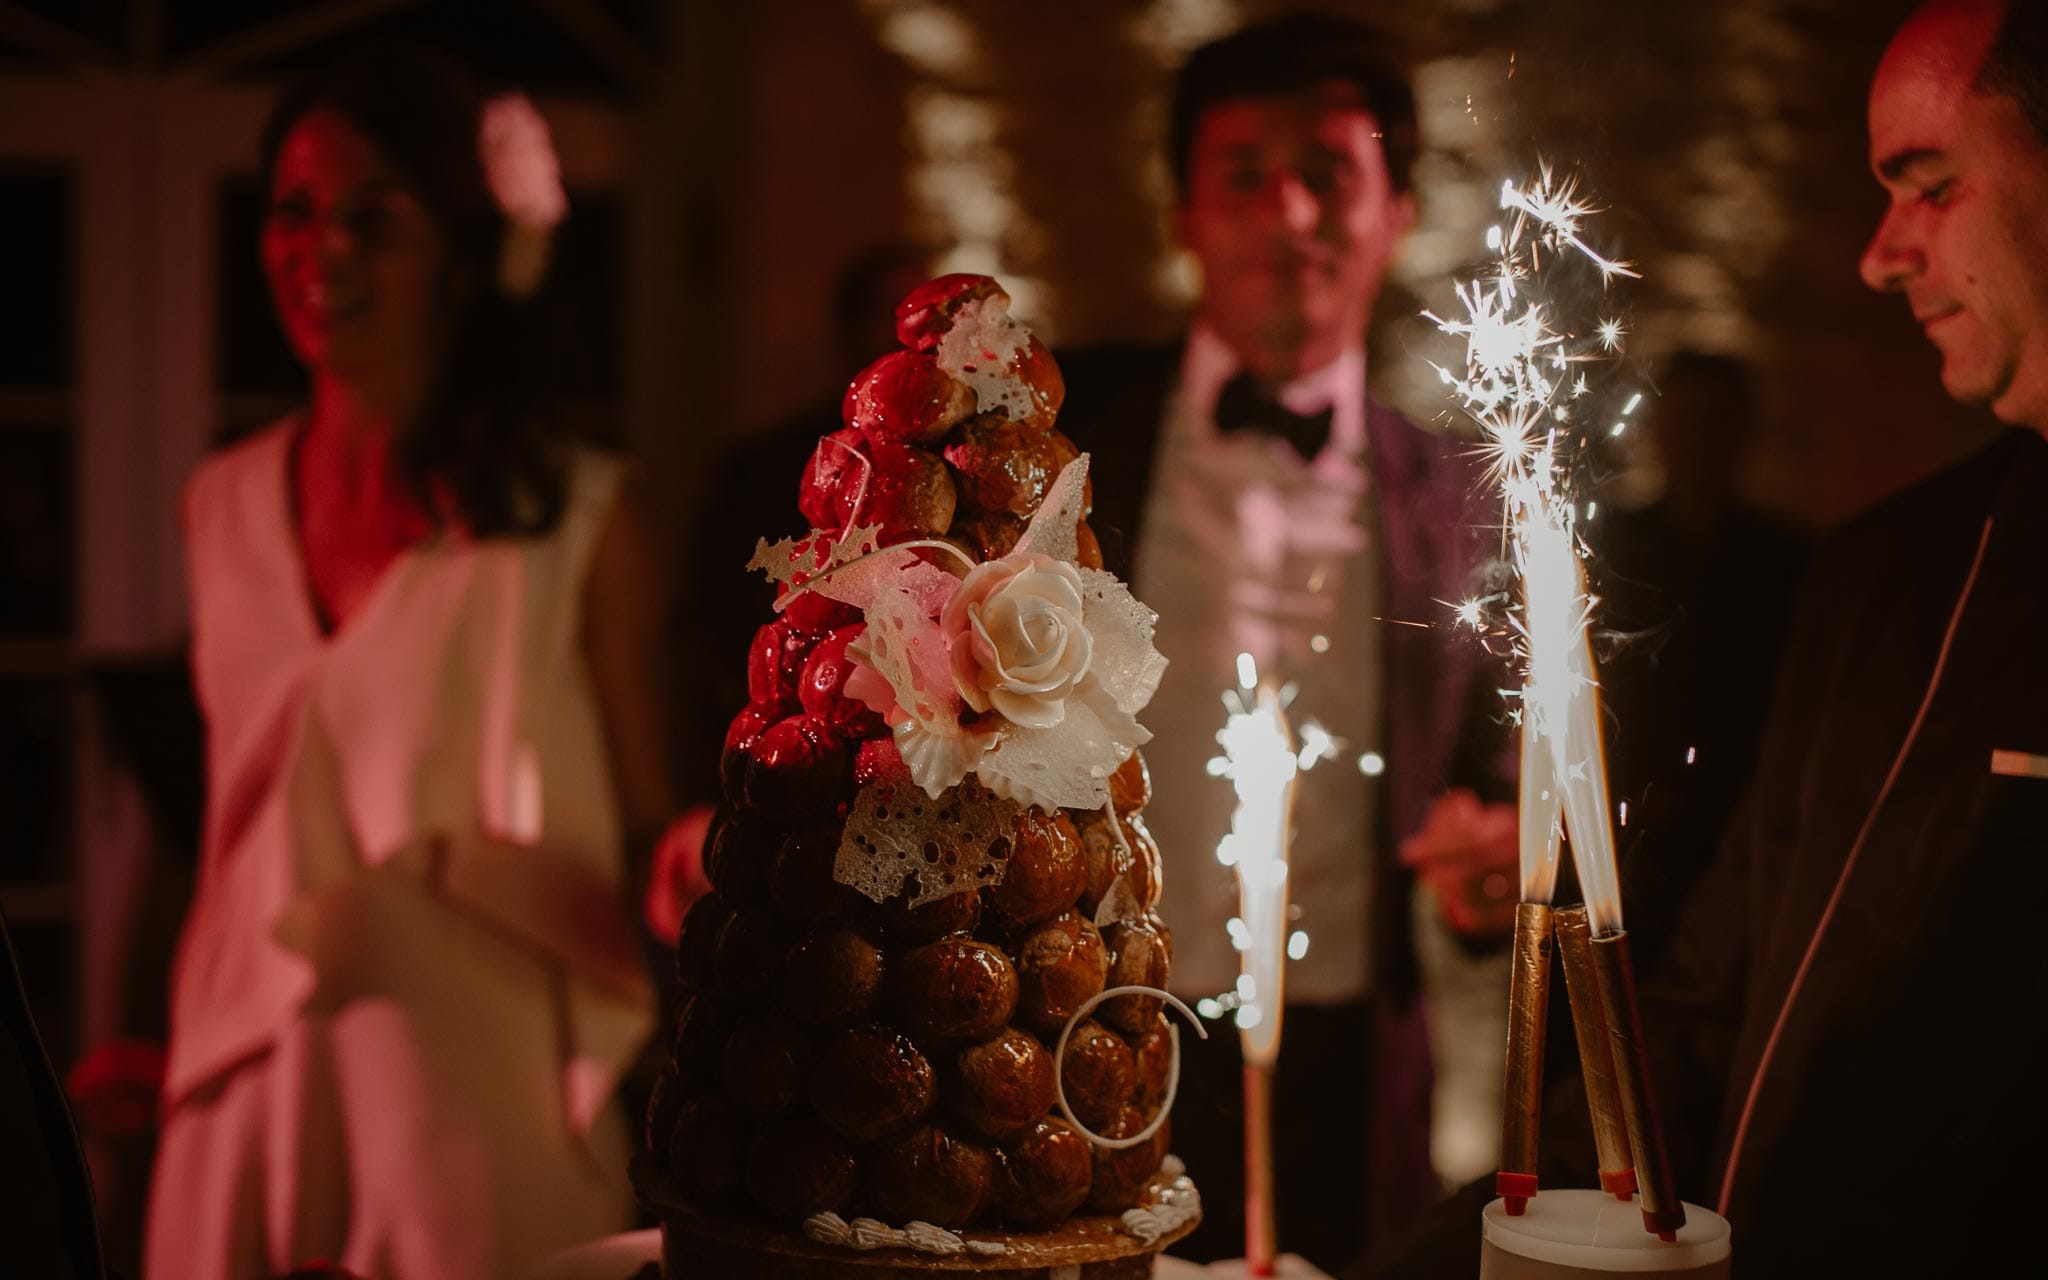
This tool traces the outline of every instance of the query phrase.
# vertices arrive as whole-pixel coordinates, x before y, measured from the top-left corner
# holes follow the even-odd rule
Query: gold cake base
[[[930,1280],[931,1276],[968,1275],[1015,1280],[1148,1280],[1157,1255],[1192,1231],[1201,1219],[1199,1214],[1148,1245],[1124,1232],[1117,1216],[1075,1216],[1053,1230],[1034,1232],[970,1229],[957,1233],[967,1240],[1000,1242],[1007,1246],[1004,1254],[941,1256],[896,1249],[861,1251],[821,1244],[795,1231],[756,1221],[714,1216],[694,1206],[666,1174],[644,1156],[636,1157],[631,1172],[640,1199],[661,1221],[664,1280],[709,1280],[743,1276],[753,1280],[830,1280],[834,1277],[856,1277],[860,1280]],[[1148,1192],[1148,1200],[1169,1181],[1160,1176]]]

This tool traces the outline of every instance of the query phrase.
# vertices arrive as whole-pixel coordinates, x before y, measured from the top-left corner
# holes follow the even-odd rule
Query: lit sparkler
[[[1241,907],[1231,926],[1232,941],[1242,956],[1235,1006],[1244,1064],[1247,1272],[1254,1276],[1272,1276],[1276,1254],[1270,1112],[1272,1074],[1279,1048],[1286,959],[1306,951],[1306,935],[1288,931],[1288,843],[1295,778],[1301,770],[1335,754],[1336,741],[1313,724],[1297,744],[1285,712],[1291,693],[1261,681],[1251,654],[1238,655],[1239,689],[1225,695],[1232,712],[1217,738],[1224,751],[1221,775],[1230,779],[1238,797],[1231,830],[1217,850],[1219,861],[1236,869]]]
[[[1217,739],[1224,752],[1222,773],[1232,784],[1238,798],[1231,829],[1217,850],[1218,860],[1235,869],[1240,889],[1240,911],[1231,934],[1244,958],[1236,1017],[1247,1063],[1271,1064],[1277,1054],[1288,927],[1288,837],[1294,781],[1306,758],[1312,763],[1331,743],[1326,732],[1307,745],[1297,743],[1287,721],[1282,691],[1258,680],[1250,655],[1240,655],[1240,683],[1245,686]]]
[[[1576,505],[1571,495],[1571,464],[1583,442],[1567,403],[1588,393],[1583,364],[1606,358],[1621,343],[1621,323],[1604,317],[1579,334],[1555,322],[1558,309],[1542,286],[1574,256],[1590,264],[1604,281],[1637,275],[1631,265],[1596,253],[1582,237],[1584,219],[1597,210],[1578,195],[1576,178],[1557,179],[1546,165],[1530,190],[1503,183],[1500,206],[1511,215],[1486,237],[1497,256],[1491,272],[1456,287],[1466,317],[1452,320],[1426,313],[1445,334],[1465,339],[1464,372],[1436,367],[1484,435],[1491,475],[1501,490],[1511,558],[1523,584],[1521,617],[1511,620],[1524,661],[1521,838],[1523,899],[1548,904],[1555,889],[1560,817],[1568,829],[1596,933],[1622,927],[1600,739],[1598,697],[1587,632],[1590,611],[1576,532]],[[1475,625],[1479,607],[1468,601],[1456,610],[1459,621]]]
[[[1511,1215],[1534,1195],[1543,1011],[1547,999],[1551,918],[1562,818],[1584,893],[1593,968],[1648,1229],[1670,1238],[1685,1217],[1672,1189],[1644,1055],[1621,907],[1600,729],[1598,690],[1587,629],[1591,609],[1576,531],[1570,466],[1584,442],[1568,402],[1588,394],[1584,363],[1607,358],[1623,347],[1624,327],[1610,316],[1592,320],[1581,333],[1554,323],[1559,295],[1553,275],[1577,258],[1594,267],[1603,286],[1635,270],[1590,248],[1580,233],[1593,208],[1577,196],[1576,179],[1556,180],[1546,165],[1529,191],[1504,182],[1500,206],[1512,214],[1505,227],[1489,229],[1486,243],[1497,256],[1491,273],[1457,286],[1466,319],[1432,318],[1446,334],[1465,339],[1465,372],[1437,369],[1485,435],[1492,475],[1500,485],[1509,550],[1523,587],[1521,616],[1513,621],[1526,669],[1521,698],[1522,755],[1520,849],[1523,899],[1516,923],[1499,1189]],[[1610,435],[1640,402],[1637,396],[1621,410]]]

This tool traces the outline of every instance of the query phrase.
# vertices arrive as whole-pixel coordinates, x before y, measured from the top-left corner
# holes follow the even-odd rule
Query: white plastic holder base
[[[1726,1220],[1711,1211],[1686,1203],[1686,1224],[1670,1243],[1645,1230],[1638,1201],[1621,1201],[1604,1192],[1584,1189],[1543,1190],[1529,1202],[1522,1216],[1508,1216],[1503,1200],[1496,1199],[1483,1210],[1480,1280],[1570,1280],[1630,1273],[1652,1273],[1698,1280],[1727,1280],[1730,1265],[1731,1230]]]

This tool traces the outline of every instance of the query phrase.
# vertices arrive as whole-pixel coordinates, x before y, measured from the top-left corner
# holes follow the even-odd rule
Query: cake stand
[[[971,1228],[958,1233],[963,1240],[1002,1243],[1006,1248],[999,1254],[936,1255],[891,1248],[862,1251],[819,1243],[797,1231],[754,1220],[715,1215],[693,1204],[667,1175],[644,1156],[636,1158],[631,1172],[641,1200],[661,1221],[663,1276],[668,1280],[705,1280],[741,1276],[756,1280],[919,1280],[955,1276],[1001,1277],[1005,1280],[1149,1280],[1156,1255],[1190,1233],[1200,1221],[1199,1212],[1147,1243],[1126,1232],[1118,1216],[1074,1216],[1052,1230],[1034,1232]],[[1155,1203],[1170,1180],[1160,1176],[1147,1188],[1146,1203]]]

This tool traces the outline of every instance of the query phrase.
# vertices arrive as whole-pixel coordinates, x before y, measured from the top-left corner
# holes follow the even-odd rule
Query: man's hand
[[[685,912],[711,887],[703,863],[704,843],[714,811],[710,806],[694,806],[671,822],[656,845],[642,907],[644,919],[651,933],[670,947],[676,944]]]
[[[1434,802],[1420,829],[1401,843],[1399,856],[1435,894],[1442,917],[1454,931],[1472,940],[1496,940],[1513,931],[1519,872],[1518,815],[1512,804],[1482,804],[1472,791],[1460,788],[1447,791]]]

